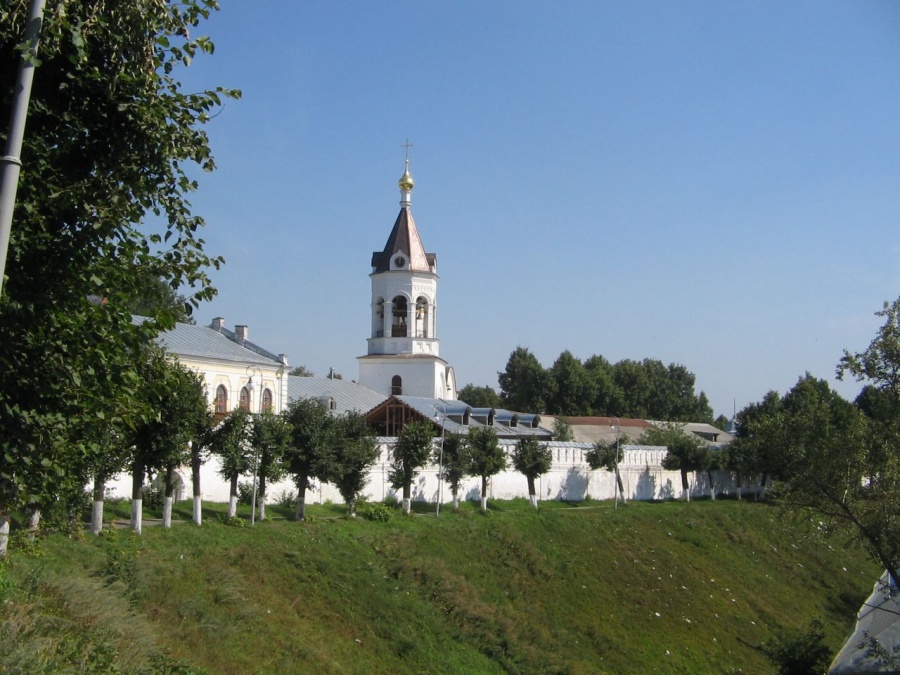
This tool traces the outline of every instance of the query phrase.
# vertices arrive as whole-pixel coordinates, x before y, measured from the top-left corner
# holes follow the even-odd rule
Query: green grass
[[[208,517],[204,527],[146,528],[141,538],[123,530],[75,541],[54,534],[29,555],[16,549],[0,578],[0,644],[17,646],[0,652],[1,672],[48,672],[363,673],[520,673],[774,672],[759,646],[782,628],[803,629],[815,615],[826,620],[828,646],[837,649],[851,628],[856,609],[870,590],[878,569],[860,553],[823,538],[810,525],[785,519],[776,508],[751,502],[633,503],[614,511],[612,503],[592,502],[585,508],[551,501],[535,513],[523,499],[496,503],[488,516],[469,503],[456,515],[447,507],[436,520],[431,511],[382,523],[329,517],[343,512],[343,507],[314,506],[311,524],[279,520],[243,528],[227,527]],[[224,505],[207,505],[211,513],[224,512]]]

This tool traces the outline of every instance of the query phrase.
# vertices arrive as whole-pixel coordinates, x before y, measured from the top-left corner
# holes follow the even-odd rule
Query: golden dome
[[[403,176],[399,179],[398,184],[401,190],[406,191],[411,191],[414,186],[414,182],[409,172],[408,164],[408,160],[406,160],[406,167]]]

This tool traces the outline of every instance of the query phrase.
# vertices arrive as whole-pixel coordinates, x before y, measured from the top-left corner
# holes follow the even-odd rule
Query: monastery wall
[[[584,457],[592,445],[588,443],[550,442],[553,459],[551,470],[535,481],[538,500],[556,500],[579,501],[586,499],[611,500],[615,498],[615,477],[613,472],[605,470],[591,470]],[[666,454],[665,448],[625,445],[624,460],[619,467],[624,492],[628,500],[652,500],[679,499],[684,497],[680,472],[663,469],[662,462]],[[365,494],[369,501],[381,501],[389,497],[400,499],[401,493],[391,488],[389,480],[390,455],[395,439],[380,438],[381,455],[370,471]],[[526,477],[512,468],[511,455],[514,441],[500,441],[508,456],[508,469],[492,477],[489,483],[489,499],[528,498]],[[229,484],[218,474],[219,462],[214,456],[201,469],[201,488],[204,501],[228,502]],[[437,503],[439,486],[437,464],[430,464],[420,471],[412,485],[412,501]],[[336,487],[326,483],[318,484],[307,492],[307,503],[343,502]],[[688,474],[690,497],[708,497],[711,492],[707,472],[693,472]],[[712,472],[717,495],[736,495],[737,489],[734,474],[728,471]],[[459,493],[460,499],[478,501],[480,494],[480,477],[469,477],[464,480]],[[131,493],[131,477],[122,473],[108,484],[114,496],[128,498]],[[294,483],[289,479],[267,487],[267,503],[271,504],[281,492],[295,492]],[[190,469],[186,466],[179,471],[182,486],[177,499],[191,498]],[[446,482],[442,488],[442,503],[449,503],[453,500]],[[749,493],[757,490],[757,485],[744,482],[743,491]],[[241,482],[252,482],[252,477],[243,475]]]

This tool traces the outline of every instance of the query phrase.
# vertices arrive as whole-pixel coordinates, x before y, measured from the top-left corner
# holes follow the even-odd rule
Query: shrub
[[[252,505],[253,489],[253,484],[250,482],[243,481],[238,483],[238,503],[248,505]]]
[[[374,502],[376,503],[366,503],[360,506],[357,511],[358,515],[370,521],[385,522],[389,521],[393,515],[393,509],[386,504]]]
[[[275,497],[274,502],[278,507],[290,508],[296,506],[297,496],[297,492],[292,490],[283,490]]]
[[[824,636],[824,622],[816,616],[810,623],[807,630],[800,632],[780,631],[776,637],[767,641],[762,647],[771,662],[778,668],[779,675],[817,675],[826,671],[830,663],[831,651],[823,642]]]

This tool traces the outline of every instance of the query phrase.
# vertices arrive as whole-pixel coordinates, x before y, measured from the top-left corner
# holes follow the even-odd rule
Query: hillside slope
[[[821,538],[814,528],[786,520],[773,507],[747,502],[717,502],[630,504],[615,511],[607,502],[580,509],[553,503],[535,514],[518,502],[499,502],[487,517],[467,508],[459,515],[395,517],[388,523],[321,518],[311,523],[265,522],[252,529],[215,524],[147,529],[140,539],[124,531],[76,542],[56,535],[39,545],[39,555],[16,554],[0,577],[0,672],[406,673],[568,672],[573,673],[720,672],[766,673],[773,670],[759,646],[782,628],[804,628],[816,614],[826,620],[828,645],[836,650],[851,629],[854,615],[878,571],[862,554]]]

